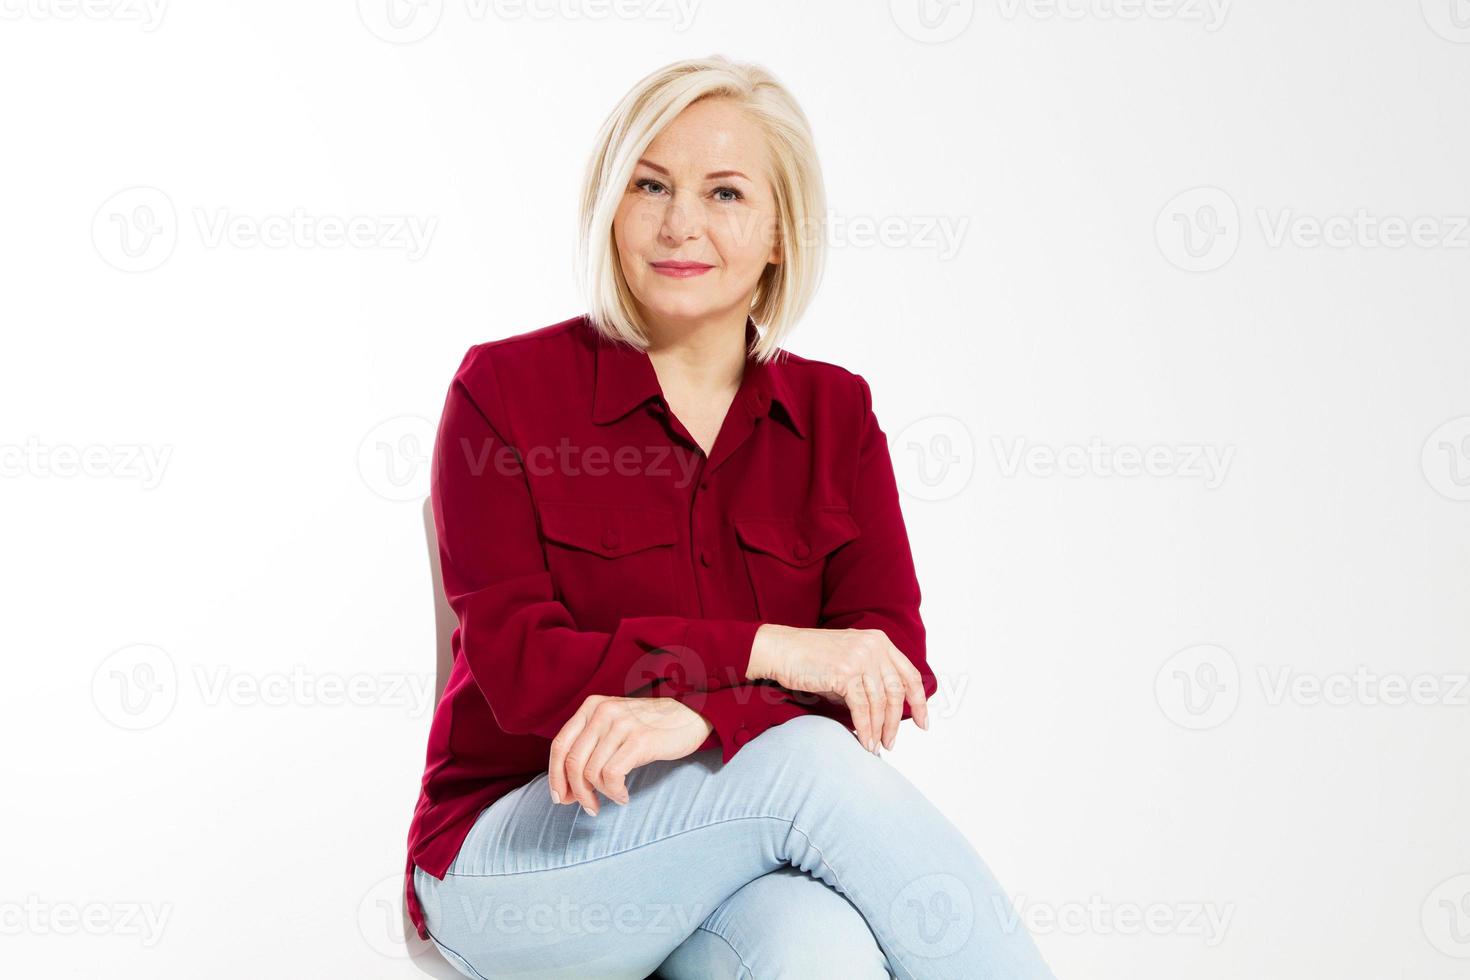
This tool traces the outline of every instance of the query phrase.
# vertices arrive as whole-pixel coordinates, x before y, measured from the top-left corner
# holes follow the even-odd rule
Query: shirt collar
[[[646,352],[628,344],[610,341],[592,329],[595,342],[596,360],[592,415],[592,421],[600,425],[615,421],[652,398],[663,398],[663,393],[651,361]],[[743,405],[752,416],[769,415],[780,417],[801,439],[806,436],[784,367],[777,362],[786,352],[778,353],[777,358],[763,364],[749,353],[758,336],[753,318],[747,316],[745,346],[747,357],[740,387],[731,408]]]

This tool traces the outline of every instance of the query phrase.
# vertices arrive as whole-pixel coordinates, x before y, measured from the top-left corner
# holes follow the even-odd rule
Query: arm
[[[448,393],[433,453],[431,495],[446,596],[459,621],[454,643],[502,730],[552,739],[591,694],[632,697],[651,682],[662,682],[675,691],[688,689],[694,676],[705,691],[742,683],[759,622],[666,616],[624,617],[611,633],[579,630],[569,610],[556,598],[542,548],[532,498],[517,450],[502,436],[512,436],[486,351],[477,347],[468,351]],[[689,669],[688,658],[698,659],[703,669]]]
[[[851,512],[862,534],[833,553],[824,571],[822,629],[879,629],[919,670],[926,698],[937,691],[937,679],[927,664],[925,628],[919,610],[921,595],[900,506],[896,480],[885,436],[873,412],[868,384],[859,376],[862,417],[859,458],[851,500]],[[720,747],[726,763],[747,742],[770,728],[804,714],[821,714],[839,721],[851,730],[856,727],[848,706],[818,696],[754,681],[711,693],[671,694],[711,722],[712,731],[699,750]],[[758,633],[749,663],[769,664],[779,627]],[[901,719],[913,717],[911,704],[905,699]]]
[[[886,437],[874,413],[870,387],[859,375],[863,414],[859,454],[850,510],[861,530],[860,536],[839,549],[830,557],[824,573],[824,596],[821,629],[879,629],[920,672],[926,697],[933,697],[938,683],[926,660],[926,632],[920,613],[921,594],[900,505],[899,495]],[[848,707],[818,698],[803,698],[813,702],[808,709],[838,719],[851,729],[855,727]],[[913,717],[911,706],[905,699],[901,720]]]

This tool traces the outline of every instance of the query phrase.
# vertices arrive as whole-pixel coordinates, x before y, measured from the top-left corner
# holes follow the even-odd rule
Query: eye
[[[635,188],[646,189],[650,186],[660,188],[663,186],[659,181],[648,178],[643,178],[634,183]]]
[[[720,199],[727,202],[731,202],[743,199],[743,194],[738,190],[732,187],[726,185],[717,188],[714,192],[716,194],[723,192],[728,192],[734,196],[731,198],[726,198]]]

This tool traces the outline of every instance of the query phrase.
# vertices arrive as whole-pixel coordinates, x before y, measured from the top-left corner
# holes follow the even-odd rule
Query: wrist
[[[756,631],[746,671],[747,680],[774,679],[784,642],[795,629],[787,626],[771,623],[763,623]]]

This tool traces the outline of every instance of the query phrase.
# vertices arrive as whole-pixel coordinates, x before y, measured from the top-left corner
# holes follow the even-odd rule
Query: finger
[[[627,803],[626,791],[620,778],[612,774],[609,768],[613,760],[622,750],[627,741],[627,726],[615,722],[606,731],[589,757],[584,770],[584,776],[593,788],[618,803]]]
[[[877,752],[886,710],[884,693],[881,688],[881,679],[871,673],[865,672],[862,677],[862,686],[867,696],[869,707],[867,737],[865,744],[873,754]]]
[[[925,730],[929,730],[927,695],[924,690],[922,675],[909,659],[900,652],[894,656],[905,686],[905,697],[911,709],[911,714],[916,723]]]
[[[548,780],[550,793],[554,803],[567,804],[573,800],[566,775],[566,759],[568,751],[581,733],[586,724],[587,710],[584,706],[575,713],[552,740],[548,765]]]
[[[882,739],[885,749],[892,750],[902,717],[905,690],[902,677],[896,670],[885,668],[883,674],[883,683],[886,705],[885,721],[882,731]]]
[[[602,772],[603,792],[626,807],[630,798],[626,785],[626,776],[635,768],[651,760],[644,757],[646,754],[635,739],[630,737],[623,740],[620,746],[604,766]]]
[[[853,721],[856,735],[860,743],[867,751],[869,743],[869,721],[871,710],[866,692],[860,682],[855,682],[849,686],[845,696],[848,709]]]
[[[565,771],[571,796],[592,816],[596,816],[599,808],[595,790],[587,779],[585,773],[587,762],[595,749],[607,724],[594,712],[586,725],[568,750]]]

